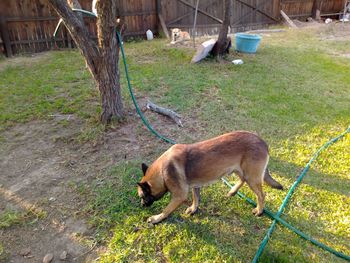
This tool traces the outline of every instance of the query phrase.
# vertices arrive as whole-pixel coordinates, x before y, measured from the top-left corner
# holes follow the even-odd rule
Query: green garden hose
[[[149,131],[159,138],[170,144],[176,144],[176,142],[158,133],[151,125],[147,120],[140,109],[137,102],[132,89],[131,87],[127,64],[123,45],[121,37],[119,32],[117,32],[117,35],[120,46],[123,59],[123,61],[128,87],[129,92],[137,112],[145,126],[149,129]]]
[[[349,261],[350,257],[335,250],[329,247],[318,241],[307,235],[298,229],[294,227],[287,222],[276,215],[266,208],[264,208],[264,212],[270,217],[277,221],[301,237],[315,245],[339,257]],[[243,199],[255,207],[256,203],[252,200],[243,194],[239,192],[237,194]],[[233,186],[228,182],[224,179],[223,182],[231,188],[233,188]],[[254,258],[253,262],[257,262],[258,258],[256,259]]]
[[[252,262],[257,262],[265,247],[274,229],[276,224],[277,218],[279,218],[298,184],[299,184],[309,169],[312,163],[319,155],[323,150],[327,148],[331,145],[350,132],[350,126],[343,133],[325,143],[322,147],[317,150],[298,177],[289,190],[276,215],[276,216],[262,242],[258,249]],[[337,256],[350,261],[350,256],[345,255],[317,241],[310,238],[306,238],[307,236],[300,231],[296,232],[296,231],[290,228],[292,230],[307,240],[320,247],[332,253]]]
[[[348,129],[338,136],[332,139],[323,145],[312,157],[303,170],[289,190],[286,196],[277,213],[275,214],[268,210],[269,209],[264,208],[264,212],[269,216],[274,219],[257,252],[252,262],[258,262],[259,258],[263,251],[275,227],[277,221],[292,231],[306,240],[310,241],[313,244],[335,255],[348,261],[350,261],[350,256],[343,254],[310,237],[280,218],[283,211],[295,189],[301,181],[309,169],[313,161],[317,158],[321,151],[322,151],[350,132],[350,126]],[[117,38],[120,45],[123,61],[127,82],[129,92],[137,112],[145,126],[157,137],[168,143],[172,144],[176,144],[176,142],[158,133],[151,125],[147,120],[140,109],[137,102],[132,89],[130,81],[124,48],[120,33],[117,31]],[[237,192],[238,196],[245,200],[252,205],[256,206],[255,202],[240,192]],[[96,17],[96,14],[85,10],[79,9],[71,9],[75,12],[81,12],[91,16]],[[231,188],[233,187],[228,181],[223,178],[222,181]],[[54,36],[56,34],[60,25],[62,21],[60,21],[55,30]]]

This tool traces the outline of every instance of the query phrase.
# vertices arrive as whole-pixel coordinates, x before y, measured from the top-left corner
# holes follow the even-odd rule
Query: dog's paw
[[[156,224],[160,222],[164,219],[163,214],[158,214],[160,215],[155,215],[150,217],[147,219],[147,223],[154,224]]]
[[[252,213],[256,216],[261,216],[263,214],[263,210],[260,211],[256,208],[255,207],[252,211]]]
[[[185,214],[192,215],[196,213],[198,209],[191,206],[187,208],[185,212]]]
[[[228,192],[226,196],[228,197],[232,197],[236,195],[237,192],[230,192],[232,191]]]

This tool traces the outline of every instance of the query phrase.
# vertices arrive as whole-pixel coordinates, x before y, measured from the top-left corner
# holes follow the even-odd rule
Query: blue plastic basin
[[[236,49],[237,51],[245,53],[256,53],[257,49],[262,38],[260,35],[254,34],[237,33],[236,35],[235,33]]]

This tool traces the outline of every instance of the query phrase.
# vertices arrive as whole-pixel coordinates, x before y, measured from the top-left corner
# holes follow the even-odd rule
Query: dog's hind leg
[[[192,190],[192,205],[186,209],[185,213],[191,215],[192,215],[197,211],[200,200],[200,188],[198,187],[199,188],[194,187]]]
[[[257,216],[263,215],[262,214],[263,212],[265,195],[262,188],[262,182],[257,180],[255,178],[252,180],[247,179],[247,183],[254,193],[256,194],[257,198],[257,207],[252,210],[253,214]]]
[[[265,195],[262,188],[264,173],[266,168],[267,162],[267,160],[265,159],[256,160],[255,158],[251,158],[244,161],[241,165],[243,172],[244,178],[248,185],[255,194],[257,198],[257,206],[252,211],[254,215],[258,216],[262,215],[263,212]]]

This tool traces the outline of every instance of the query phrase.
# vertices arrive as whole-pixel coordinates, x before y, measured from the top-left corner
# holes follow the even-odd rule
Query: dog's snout
[[[149,199],[141,199],[141,205],[144,207],[148,207],[152,205],[154,201],[152,198],[147,198]]]

